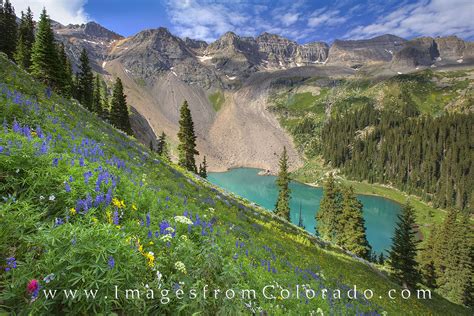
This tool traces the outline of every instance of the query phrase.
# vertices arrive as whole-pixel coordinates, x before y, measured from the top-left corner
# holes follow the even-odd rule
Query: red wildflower
[[[28,292],[31,293],[35,292],[38,289],[39,285],[38,281],[35,279],[33,279],[28,283],[27,288]]]

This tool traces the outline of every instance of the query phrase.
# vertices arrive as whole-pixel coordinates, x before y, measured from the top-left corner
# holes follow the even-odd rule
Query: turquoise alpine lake
[[[278,191],[275,182],[276,176],[262,176],[258,175],[259,170],[251,168],[236,168],[226,172],[212,173],[208,173],[208,180],[212,183],[249,200],[269,210],[273,210],[276,202]],[[378,196],[362,195],[358,195],[358,199],[362,202],[367,232],[367,237],[370,244],[375,252],[379,253],[383,251],[385,255],[393,242],[391,240],[397,220],[397,215],[400,213],[401,207],[398,203]],[[321,188],[312,187],[301,183],[292,181],[290,184],[291,194],[290,209],[291,207],[291,221],[297,225],[299,221],[300,206],[301,208],[301,215],[305,229],[314,234],[316,221],[315,220],[315,212],[319,210],[319,206],[323,191]]]

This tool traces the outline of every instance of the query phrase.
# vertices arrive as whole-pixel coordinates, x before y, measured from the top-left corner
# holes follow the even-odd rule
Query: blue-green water
[[[217,173],[208,173],[208,179],[209,181],[231,192],[233,192],[270,210],[273,210],[276,200],[278,192],[275,183],[275,176],[258,176],[259,170],[250,168],[237,168],[227,172]],[[366,222],[367,234],[368,240],[374,251],[379,252],[388,250],[391,245],[391,239],[400,209],[400,205],[390,200],[381,197],[364,195],[357,196],[364,206],[364,217]],[[314,233],[315,221],[315,213],[319,208],[320,201],[322,196],[322,189],[313,187],[296,182],[291,182],[290,187],[292,192],[290,205],[291,209],[291,222],[298,224],[300,203],[301,203],[302,216],[305,227],[309,232]]]

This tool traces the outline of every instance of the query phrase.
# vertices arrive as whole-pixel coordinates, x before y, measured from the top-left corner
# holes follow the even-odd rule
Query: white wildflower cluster
[[[181,235],[180,237],[180,241],[181,240],[185,242],[189,240],[188,239],[187,235]]]
[[[169,234],[164,234],[166,235],[162,235],[160,238],[160,240],[165,241],[163,242],[168,242],[172,240],[172,236]]]
[[[165,231],[167,234],[171,234],[175,231],[173,227],[170,226],[166,228]]]
[[[184,274],[186,274],[187,273],[186,268],[183,262],[179,261],[175,262],[175,269],[180,272]]]
[[[214,214],[215,209],[211,207],[209,207],[208,210],[209,213]]]
[[[174,218],[177,223],[180,223],[188,225],[192,225],[193,223],[193,221],[187,217],[183,216],[175,216]]]

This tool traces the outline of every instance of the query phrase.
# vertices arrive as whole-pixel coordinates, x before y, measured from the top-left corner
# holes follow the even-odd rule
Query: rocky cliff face
[[[82,50],[84,48],[88,51],[92,66],[95,71],[100,72],[102,71],[102,64],[107,58],[113,43],[116,41],[121,40],[123,37],[109,30],[94,22],[90,22],[82,25],[71,25],[64,26],[58,23],[54,23],[53,26],[55,33],[57,39],[65,44],[66,51],[70,58],[74,69],[77,70],[77,66],[79,63],[79,57]]]
[[[417,38],[406,42],[403,48],[395,54],[391,62],[393,68],[411,68],[421,66],[432,66],[452,64],[468,62],[474,58],[474,52],[472,43],[466,42],[455,36],[449,36],[447,37],[437,37],[439,38],[423,37]]]
[[[376,62],[389,62],[395,53],[401,50],[406,40],[402,38],[392,35],[385,35],[366,40],[335,40],[329,51],[328,63],[335,64],[341,64],[351,66]]]

